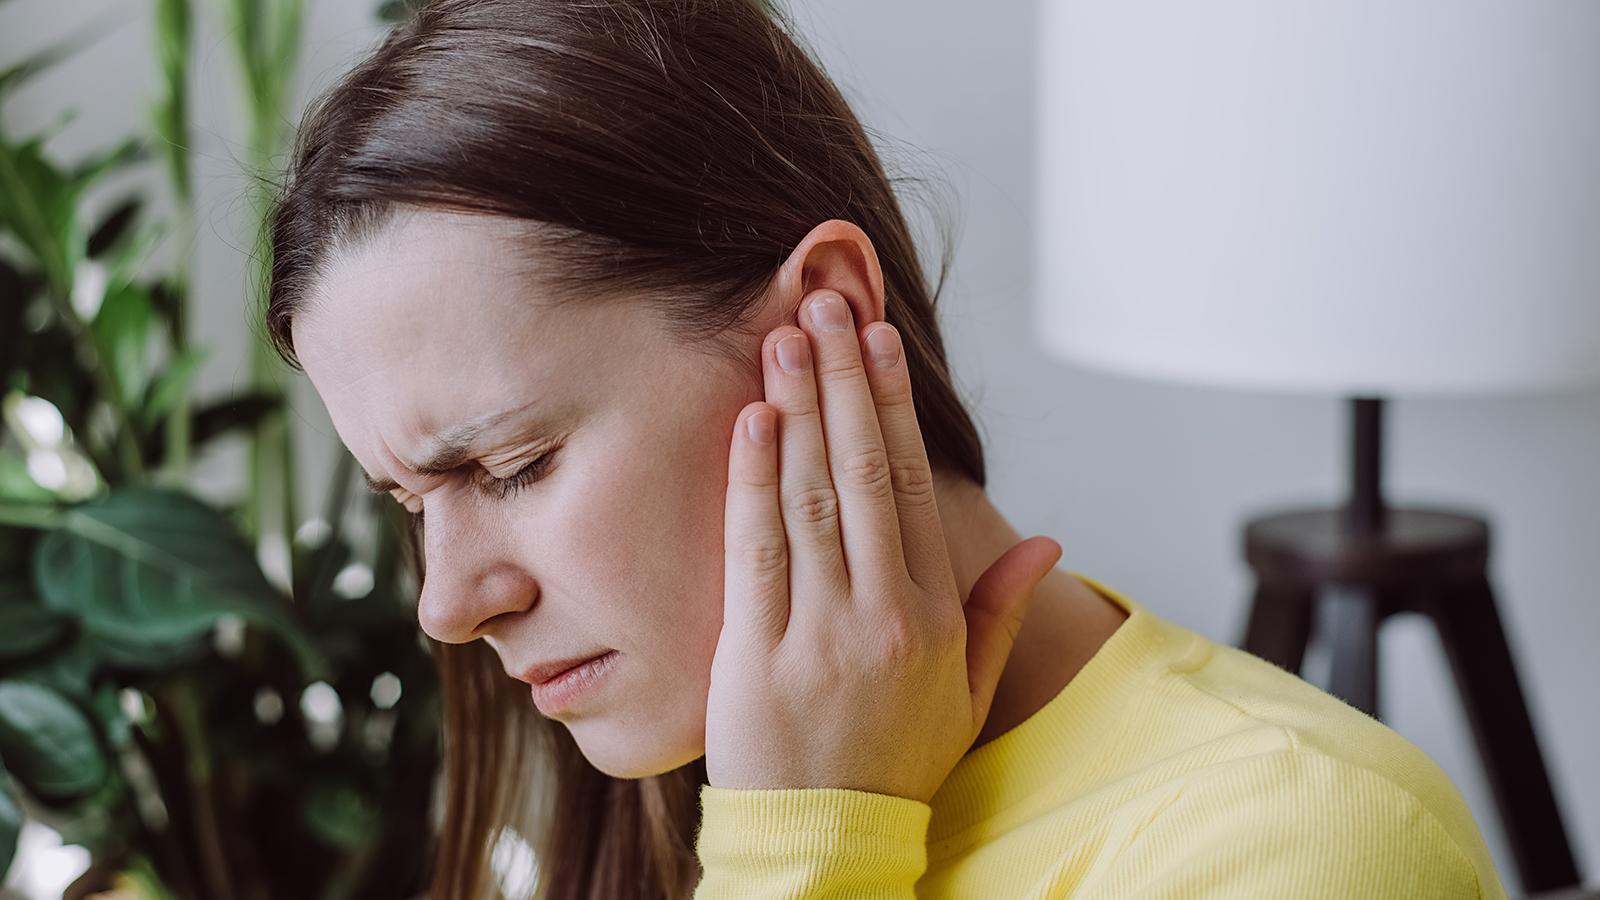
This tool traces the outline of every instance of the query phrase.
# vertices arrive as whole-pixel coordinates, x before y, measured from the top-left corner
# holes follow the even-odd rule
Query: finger
[[[947,545],[937,506],[931,470],[915,410],[910,380],[899,331],[887,322],[871,324],[862,338],[870,364],[866,368],[893,485],[893,499],[907,572],[915,583],[930,591],[947,589],[951,577]]]
[[[890,596],[871,589],[878,585],[899,582],[906,572],[888,457],[879,425],[879,415],[863,363],[861,347],[849,304],[835,291],[823,290],[812,293],[800,317],[811,338],[816,355],[815,369],[828,466],[839,499],[841,540],[847,569],[854,587],[866,589],[866,596]]]
[[[985,571],[975,583],[964,609],[967,623],[966,662],[974,712],[973,738],[977,736],[986,720],[999,679],[1019,633],[1038,582],[1050,572],[1063,554],[1060,545],[1049,537],[1036,536],[1013,546]]]
[[[813,371],[812,354],[808,335],[794,326],[781,326],[769,334],[763,349],[766,402],[777,409],[781,424],[777,442],[781,516],[788,538],[791,585],[805,584],[825,593],[825,597],[845,598],[849,585],[839,533],[837,496],[829,473]]]
[[[789,613],[788,554],[778,495],[777,430],[781,430],[776,413],[767,403],[754,402],[744,407],[736,420],[730,448],[725,516],[724,630],[731,628],[744,638],[775,644],[785,634]]]

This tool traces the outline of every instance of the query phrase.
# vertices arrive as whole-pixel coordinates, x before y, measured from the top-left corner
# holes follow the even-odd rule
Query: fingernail
[[[772,411],[763,409],[754,413],[747,417],[747,430],[750,437],[756,444],[767,444],[773,442],[775,429],[775,416]]]
[[[840,331],[849,327],[849,315],[844,302],[837,294],[825,293],[813,300],[810,306],[810,313],[813,324],[824,331]]]
[[[894,329],[886,324],[874,329],[868,333],[866,340],[869,354],[875,366],[881,368],[893,367],[900,357],[900,343]]]
[[[792,334],[778,340],[776,347],[776,355],[781,367],[791,373],[798,373],[803,371],[807,365],[808,349],[808,340],[804,335]]]

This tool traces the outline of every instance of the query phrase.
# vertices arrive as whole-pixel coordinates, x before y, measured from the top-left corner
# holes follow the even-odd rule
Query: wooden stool
[[[1380,399],[1353,398],[1354,459],[1351,498],[1346,507],[1288,510],[1251,519],[1244,529],[1244,553],[1257,581],[1243,648],[1297,674],[1313,631],[1328,643],[1332,662],[1328,691],[1369,714],[1377,717],[1377,637],[1386,616],[1407,611],[1426,615],[1436,627],[1453,672],[1525,891],[1542,891],[1579,885],[1580,880],[1488,580],[1489,527],[1485,519],[1465,511],[1421,508],[1388,509],[1380,491]]]

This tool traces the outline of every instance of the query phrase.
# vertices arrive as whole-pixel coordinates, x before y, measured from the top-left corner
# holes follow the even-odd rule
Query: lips
[[[547,682],[567,671],[591,660],[611,652],[610,650],[602,650],[578,657],[572,657],[535,664],[525,669],[519,674],[512,676],[519,680],[535,685]]]

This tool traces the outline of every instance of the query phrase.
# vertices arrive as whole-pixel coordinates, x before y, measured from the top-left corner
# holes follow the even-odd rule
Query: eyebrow
[[[432,452],[415,466],[408,467],[419,476],[430,476],[444,474],[460,466],[469,455],[471,446],[484,432],[494,428],[536,404],[534,400],[521,406],[487,415],[449,428],[434,435]],[[369,490],[376,494],[387,493],[399,487],[398,483],[390,479],[375,479],[358,465]]]

